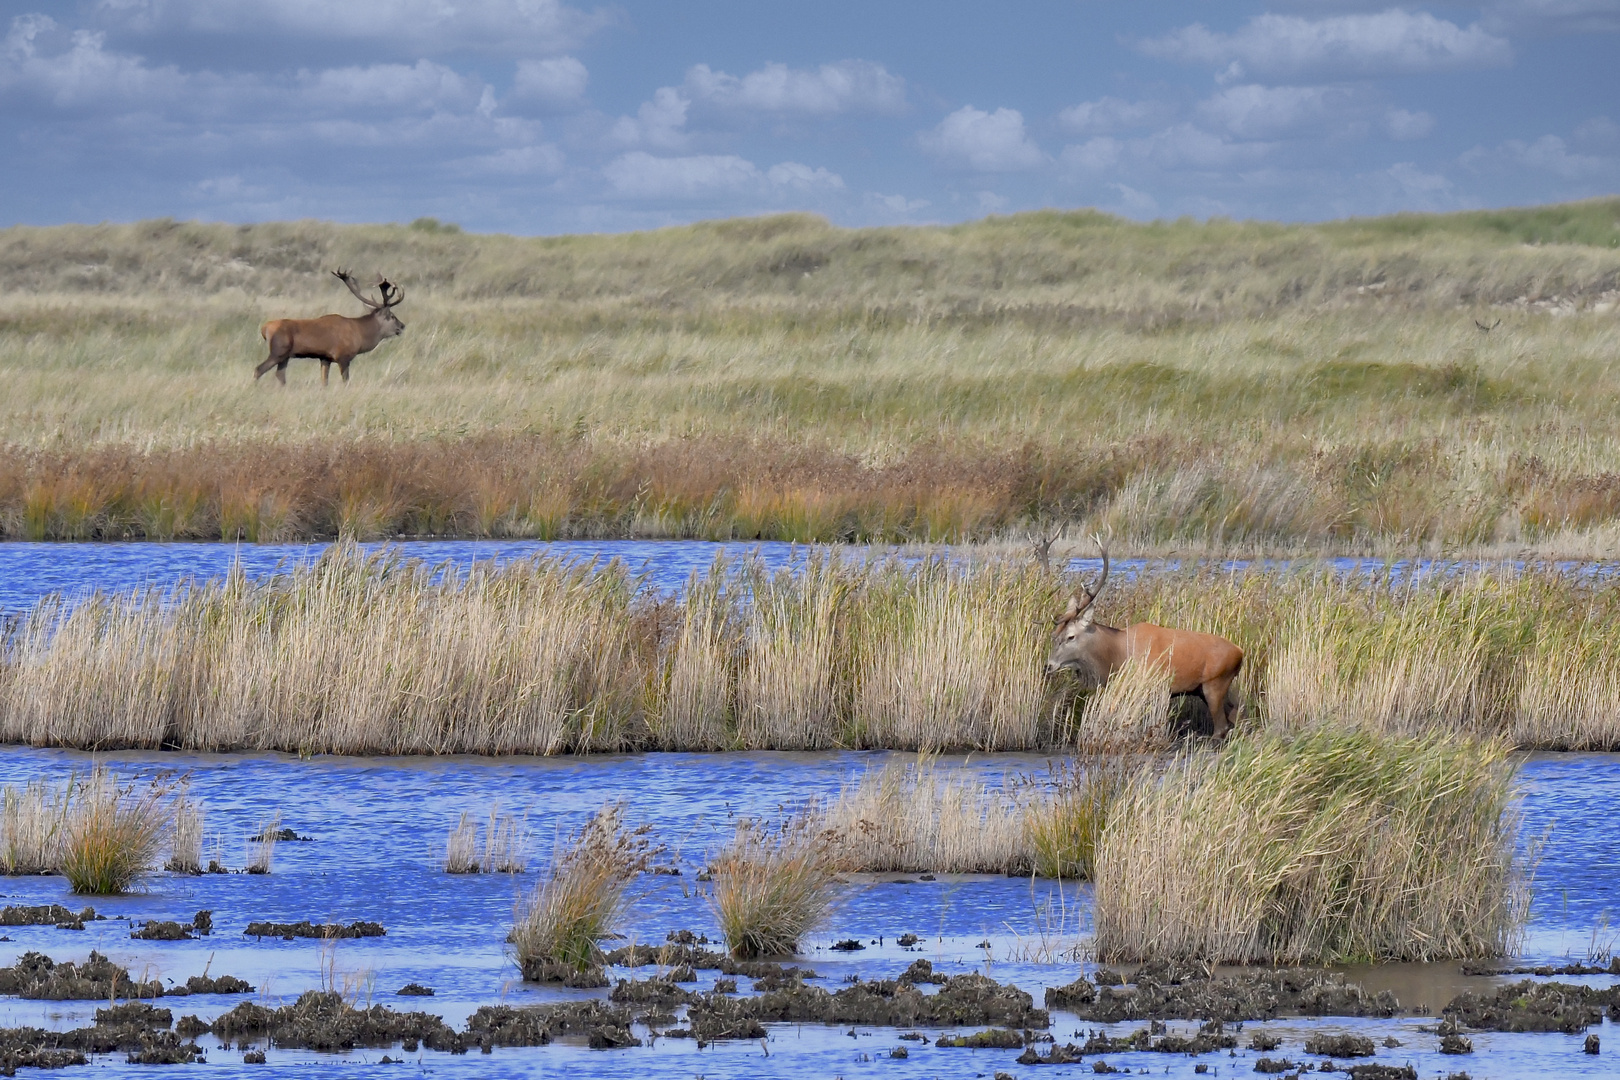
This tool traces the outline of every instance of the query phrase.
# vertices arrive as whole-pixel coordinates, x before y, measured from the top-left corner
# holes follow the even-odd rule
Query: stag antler
[[[384,278],[380,278],[377,284],[382,300],[381,307],[390,308],[402,302],[404,294],[402,289]]]
[[[347,270],[339,269],[331,271],[333,275],[341,280],[353,295],[370,309],[375,310],[386,305],[382,302],[372,300],[363,293],[360,286]]]
[[[1090,608],[1105,585],[1109,575],[1109,558],[1106,546],[1103,542],[1100,535],[1094,534],[1092,538],[1099,548],[1103,562],[1103,568],[1101,577],[1094,588],[1081,587],[1086,594],[1085,602],[1081,603],[1077,593],[1074,599],[1076,615]]]
[[[1057,538],[1061,535],[1062,527],[1058,526],[1055,530],[1049,533],[1043,528],[1040,532],[1031,534],[1032,555],[1043,572],[1050,572],[1050,551]]]

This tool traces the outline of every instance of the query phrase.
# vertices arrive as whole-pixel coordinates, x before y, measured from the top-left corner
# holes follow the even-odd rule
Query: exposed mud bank
[[[1127,986],[1120,974],[1099,968],[1092,981],[1082,978],[1064,986],[1045,991],[1046,1008],[1072,1012],[1085,1020],[1108,1023],[1137,1020],[1191,1019],[1230,1022],[1271,1019],[1281,1016],[1393,1017],[1401,1010],[1398,1000],[1388,990],[1374,994],[1334,973],[1308,969],[1279,969],[1216,977],[1200,966],[1159,960],[1145,964],[1133,975],[1134,983]]]
[[[230,976],[191,976],[183,986],[164,987],[160,980],[140,981],[131,978],[127,969],[111,962],[106,956],[92,950],[88,959],[80,963],[55,961],[49,956],[36,952],[26,952],[12,967],[0,968],[0,993],[38,1000],[102,1000],[151,998],[197,994],[237,994],[254,992],[255,988],[243,980]]]

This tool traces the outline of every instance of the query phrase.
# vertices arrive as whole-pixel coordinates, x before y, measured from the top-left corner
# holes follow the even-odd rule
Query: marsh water
[[[98,949],[139,977],[178,981],[205,972],[243,977],[257,988],[252,1000],[288,1001],[328,980],[344,983],[360,1002],[433,1012],[457,1027],[480,1005],[531,1003],[606,994],[524,984],[504,945],[515,905],[535,884],[554,840],[610,799],[624,799],[634,820],[649,822],[679,875],[644,876],[622,933],[652,944],[681,928],[717,936],[698,871],[740,816],[772,817],[813,797],[825,798],[889,756],[881,753],[655,754],[549,758],[361,758],[123,752],[96,757],[127,775],[183,774],[207,811],[205,852],[236,868],[245,864],[248,838],[271,813],[308,840],[279,843],[270,875],[153,875],[131,896],[89,900],[105,918],[76,931],[44,926],[5,927],[0,965],[31,949],[75,961]],[[1092,969],[1082,953],[1090,913],[1087,887],[1006,877],[887,875],[853,877],[826,928],[807,942],[802,959],[831,991],[851,977],[893,977],[921,956],[946,975],[977,971],[1035,995]],[[1092,1075],[1093,1065],[1018,1067],[1015,1050],[961,1050],[910,1043],[906,1059],[891,1058],[900,1030],[773,1024],[767,1040],[708,1045],[667,1038],[633,1050],[592,1051],[579,1041],[461,1056],[390,1048],[336,1054],[271,1049],[265,1065],[244,1065],[242,1052],[202,1036],[207,1062],[182,1067],[212,1075],[356,1075],[854,1077]],[[1620,755],[1548,754],[1521,759],[1523,837],[1538,850],[1524,960],[1562,963],[1609,952],[1619,931],[1608,927],[1620,896]],[[1620,1034],[1609,1022],[1595,1028],[1604,1049],[1596,1058],[1582,1053],[1582,1035],[1471,1033],[1475,1054],[1443,1058],[1431,1017],[1462,989],[1485,990],[1503,979],[1463,975],[1458,964],[1387,965],[1348,972],[1370,989],[1392,988],[1407,1013],[1394,1019],[1285,1020],[1262,1025],[1285,1039],[1281,1054],[1305,1061],[1299,1043],[1317,1032],[1351,1031],[1373,1037],[1379,1063],[1414,1066],[1419,1076],[1615,1076]],[[314,550],[200,545],[0,545],[0,606],[14,611],[49,589],[122,588],[217,576],[237,557],[250,573],[266,573]],[[497,807],[526,817],[531,857],[526,874],[447,875],[441,868],[447,834],[464,810],[481,818]],[[642,564],[656,586],[674,588],[712,562],[716,545],[553,545],[582,559],[605,551]],[[1160,1075],[1252,1075],[1257,1053],[1240,1049],[1235,1055],[1108,1054],[1110,1066]],[[333,949],[314,941],[246,938],[249,921],[376,922],[387,936],[343,941]],[[0,749],[0,784],[65,777],[90,765],[88,753],[8,747]],[[89,1024],[97,1002],[49,1002],[0,997],[0,1025],[62,1029]],[[59,876],[0,878],[5,903],[82,905]],[[195,941],[131,940],[131,927],[155,918],[186,922],[199,909],[213,910],[214,933]],[[949,762],[993,779],[1046,776],[1049,762],[1037,755],[993,755]],[[539,546],[480,544],[406,551],[440,558],[526,554]],[[192,996],[159,1003],[209,1020],[241,1002],[242,997]],[[1051,1031],[1061,1044],[1096,1028],[1125,1036],[1141,1022],[1101,1027],[1055,1011]],[[151,1070],[114,1055],[94,1059],[98,1071],[147,1076]],[[786,545],[734,545],[784,565],[796,556]],[[434,989],[432,997],[401,997],[395,992],[411,981]],[[860,941],[860,952],[831,951],[840,938]],[[1567,980],[1612,986],[1610,975]],[[896,939],[909,932],[921,940],[908,951]],[[405,1064],[379,1064],[384,1054],[409,1058]],[[713,971],[699,973],[699,989],[713,985]]]

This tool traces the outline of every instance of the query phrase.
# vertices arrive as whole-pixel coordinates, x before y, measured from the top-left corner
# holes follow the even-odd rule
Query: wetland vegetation
[[[1532,209],[1287,225],[1224,221],[1136,224],[1088,211],[1024,214],[950,227],[845,230],[804,215],[730,221],[630,235],[523,238],[307,222],[236,227],[168,222],[0,230],[0,356],[12,378],[0,423],[0,532],[11,538],[281,539],[308,536],[641,536],[922,541],[982,539],[1054,519],[1113,531],[1120,549],[1370,551],[1513,549],[1585,556],[1611,551],[1620,507],[1620,455],[1608,422],[1620,404],[1611,371],[1620,337],[1620,202],[1612,199]],[[408,287],[407,333],[360,360],[348,388],[319,391],[311,362],[284,392],[251,380],[264,318],[322,313],[348,299],[324,271],[335,265],[383,269]]]

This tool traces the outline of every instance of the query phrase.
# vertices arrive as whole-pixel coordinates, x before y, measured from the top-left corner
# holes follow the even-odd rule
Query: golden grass
[[[932,756],[920,755],[914,760],[896,758],[881,768],[866,770],[856,783],[846,784],[836,799],[817,816],[818,826],[831,841],[829,856],[841,871],[889,872],[1004,873],[1020,872],[1031,864],[1021,793],[1006,786],[996,789],[961,769],[941,768]]]
[[[1234,739],[1217,755],[1184,755],[1163,771],[1141,771],[1112,804],[1095,858],[1095,945],[1099,958],[1115,962],[1167,957],[1231,963],[1334,963],[1397,960],[1428,961],[1505,955],[1512,951],[1527,914],[1528,884],[1514,864],[1517,817],[1512,808],[1512,775],[1505,743],[1437,733],[1415,738],[1314,727],[1292,735],[1264,734]]]
[[[75,894],[111,895],[123,893],[154,866],[172,824],[173,810],[167,802],[169,787],[156,783],[123,782],[99,765],[84,776],[71,780],[56,868],[66,878]]]
[[[1620,265],[1613,199],[1523,211],[1288,226],[1222,222],[1137,225],[1089,212],[1015,215],[950,228],[841,230],[804,215],[715,223],[629,236],[526,239],[303,223],[236,227],[150,222],[135,225],[0,230],[0,354],[11,388],[0,414],[0,533],[8,537],[286,538],[309,535],[685,536],[956,541],[1008,534],[1047,517],[1115,531],[1120,548],[1396,551],[1526,547],[1569,554],[1605,549],[1620,516],[1620,447],[1606,422],[1620,404],[1609,369],[1619,333]],[[347,301],[319,268],[339,264],[385,268],[409,287],[406,334],[360,359],[349,388],[315,391],[313,364],[295,370],[288,392],[251,382],[263,318],[321,313]]]
[[[519,753],[850,747],[962,751],[1068,749],[1115,752],[1162,749],[1172,742],[1164,685],[1152,672],[1122,673],[1100,692],[1041,674],[1051,620],[1070,585],[1022,558],[854,562],[815,552],[798,575],[720,561],[685,599],[656,598],[621,564],[574,565],[549,557],[447,569],[337,545],[315,565],[251,583],[240,575],[171,592],[92,596],[74,605],[52,596],[10,624],[0,663],[0,741],[87,748],[241,749],[360,754]],[[1352,578],[1309,564],[1235,574],[1195,566],[1118,575],[1098,604],[1103,622],[1145,621],[1223,634],[1247,654],[1233,694],[1243,707],[1238,730],[1287,730],[1318,722],[1394,735],[1462,731],[1532,749],[1620,748],[1620,730],[1605,702],[1620,662],[1620,645],[1607,630],[1620,615],[1620,596],[1600,578],[1511,566],[1432,573],[1420,581],[1390,573]]]
[[[8,784],[0,794],[0,870],[7,875],[28,875],[49,873],[58,866],[65,817],[71,791],[59,792],[41,780],[35,779],[20,788]]]
[[[794,954],[802,938],[820,925],[830,912],[836,889],[834,838],[824,831],[815,816],[803,816],[786,821],[779,830],[769,830],[754,822],[741,823],[731,841],[710,861],[713,881],[708,900],[731,956],[741,959]]]
[[[204,835],[205,811],[201,802],[191,798],[183,791],[176,795],[172,805],[173,819],[170,841],[170,856],[164,866],[167,871],[188,874],[199,874],[203,872],[202,854]]]
[[[627,891],[638,874],[645,870],[656,852],[647,838],[648,826],[626,829],[623,804],[613,803],[604,807],[573,836],[555,850],[544,881],[522,906],[509,937],[525,980],[561,978],[566,970],[582,971],[601,965],[602,954],[597,942],[610,933],[628,904]]]
[[[272,870],[275,849],[280,839],[281,815],[279,811],[260,818],[258,832],[248,839],[245,872],[252,874],[269,874]]]
[[[1036,876],[1070,880],[1089,880],[1094,876],[1097,850],[1112,809],[1130,781],[1133,769],[1126,758],[1091,755],[1061,767],[1050,789],[1027,798],[1024,804],[1025,844],[1031,852],[1031,869]]]

